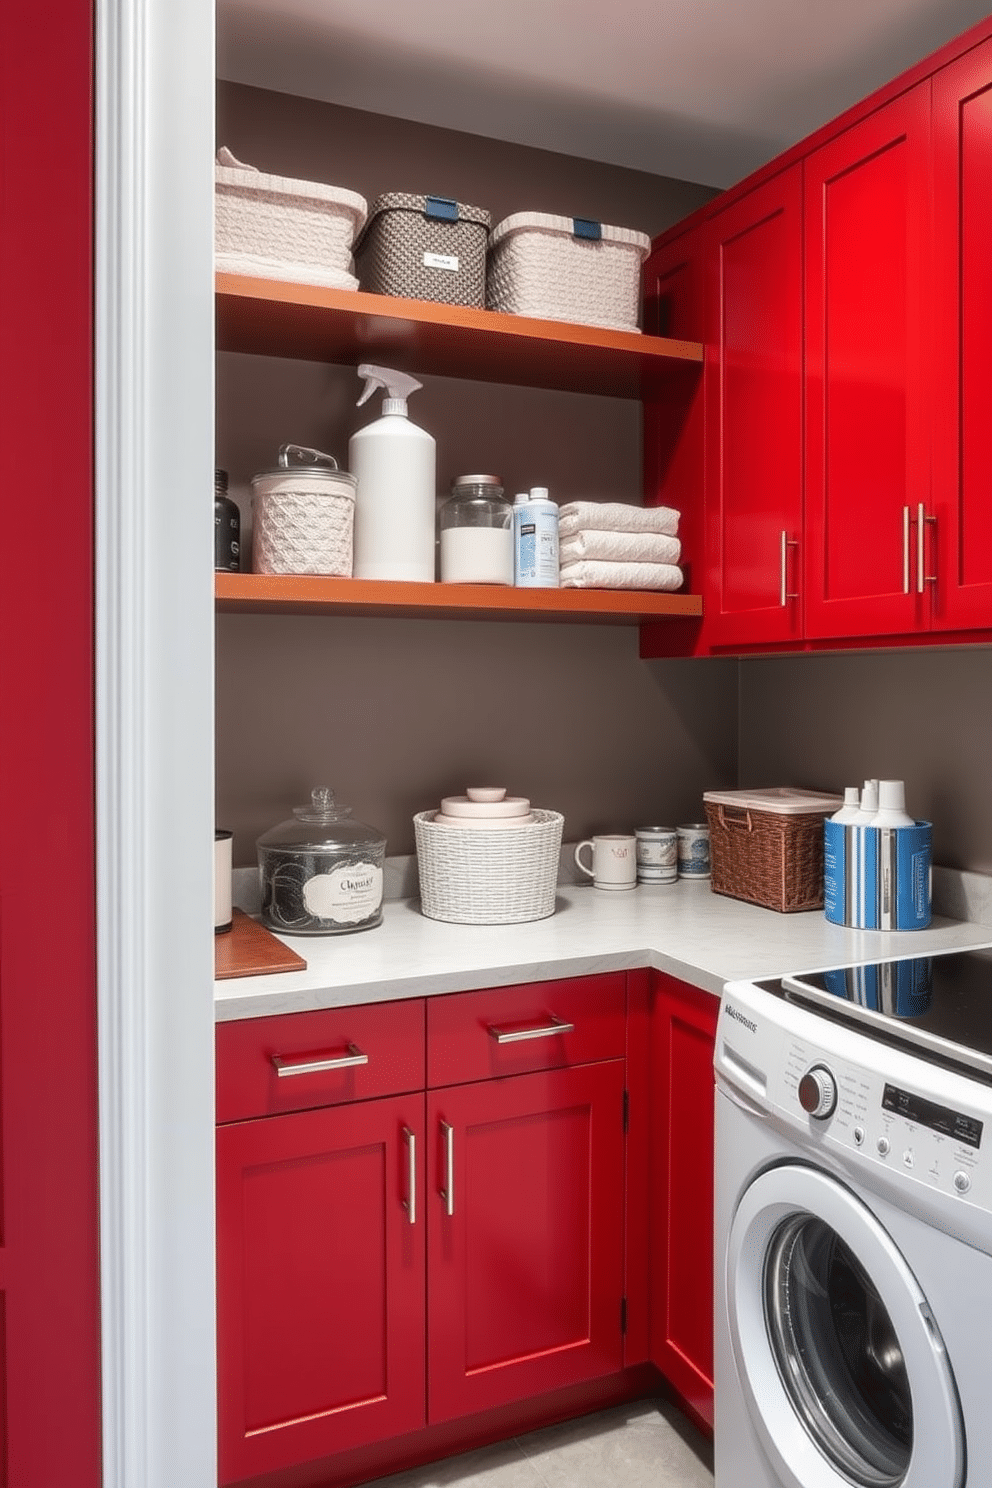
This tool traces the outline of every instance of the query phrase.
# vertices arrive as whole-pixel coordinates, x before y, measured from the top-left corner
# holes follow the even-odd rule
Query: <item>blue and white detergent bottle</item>
[[[872,823],[878,842],[878,928],[885,930],[921,929],[929,925],[931,912],[932,830],[930,822],[918,822],[905,810],[905,784],[898,780],[884,780],[879,783],[879,808]]]
[[[844,805],[831,817],[825,821],[824,864],[824,909],[826,918],[834,924],[853,924],[851,903],[852,881],[848,873],[848,863],[853,851],[853,833],[849,830],[860,810],[860,794],[857,787],[845,787]]]
[[[559,516],[557,503],[549,499],[548,488],[534,486],[523,500],[518,496],[514,504],[514,583],[520,587],[559,587]]]
[[[845,789],[845,806],[824,824],[824,908],[826,918],[833,923],[864,929],[903,930],[927,928],[931,920],[932,825],[915,819],[905,810],[905,789],[903,781],[880,781],[866,779],[859,806],[856,788]]]

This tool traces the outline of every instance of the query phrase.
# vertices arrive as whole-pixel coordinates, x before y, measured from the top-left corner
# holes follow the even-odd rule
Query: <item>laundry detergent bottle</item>
[[[435,577],[436,445],[433,437],[408,419],[407,398],[423,385],[408,374],[364,363],[357,369],[366,386],[357,404],[362,406],[377,389],[385,392],[381,418],[357,431],[349,441],[349,467],[357,482],[354,528],[353,577],[365,579],[433,582]]]

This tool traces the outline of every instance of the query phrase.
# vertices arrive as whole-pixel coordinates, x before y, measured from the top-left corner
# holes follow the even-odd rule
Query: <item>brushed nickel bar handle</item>
[[[402,1136],[407,1145],[408,1153],[408,1197],[403,1202],[403,1208],[407,1211],[409,1223],[413,1226],[416,1222],[416,1138],[414,1132],[405,1125],[402,1129]]]
[[[903,590],[904,594],[910,594],[910,528],[911,522],[909,505],[905,505],[903,509]]]
[[[307,1056],[300,1058],[287,1058],[277,1055],[272,1055],[271,1060],[278,1077],[285,1077],[337,1070],[365,1065],[369,1064],[369,1057],[353,1043],[348,1043],[348,1055],[323,1058],[314,1058]]]
[[[487,1026],[490,1035],[499,1045],[563,1035],[574,1031],[574,1024],[560,1019],[550,1014],[551,1023],[533,1028],[506,1031],[492,1025]]]
[[[790,600],[799,599],[799,594],[788,592],[787,565],[787,551],[789,547],[799,547],[798,541],[788,539],[787,530],[782,530],[781,535],[780,562],[780,605],[784,608]]]
[[[931,523],[936,524],[936,517],[927,515],[925,511],[925,503],[918,503],[918,537],[917,592],[921,595],[925,590],[926,583],[937,583],[936,575],[925,575],[925,523]]]
[[[445,1187],[440,1190],[440,1194],[445,1202],[445,1210],[448,1217],[454,1216],[454,1127],[441,1119],[440,1126],[445,1145]]]

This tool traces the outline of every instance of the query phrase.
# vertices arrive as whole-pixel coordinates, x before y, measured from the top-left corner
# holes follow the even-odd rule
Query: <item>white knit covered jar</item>
[[[335,458],[304,446],[285,445],[280,448],[278,469],[257,474],[252,478],[253,510],[252,571],[263,574],[321,575],[351,577],[356,478],[338,467]]]

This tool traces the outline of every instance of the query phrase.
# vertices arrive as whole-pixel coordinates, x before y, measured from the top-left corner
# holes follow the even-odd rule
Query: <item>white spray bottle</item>
[[[394,370],[363,363],[357,371],[366,387],[357,404],[362,406],[377,388],[385,392],[381,418],[357,431],[349,441],[349,468],[357,480],[354,532],[353,576],[357,578],[433,582],[435,575],[436,449],[434,437],[408,420],[407,397],[423,385],[414,378]]]

